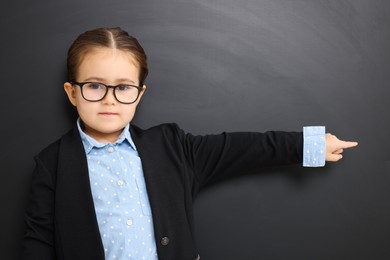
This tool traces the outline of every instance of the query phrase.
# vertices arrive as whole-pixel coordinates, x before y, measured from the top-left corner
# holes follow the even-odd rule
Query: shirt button
[[[114,152],[114,148],[111,146],[109,146],[107,150],[110,154],[111,153]]]
[[[132,219],[128,219],[126,222],[127,225],[129,226],[133,225],[133,220]]]
[[[161,245],[166,246],[169,244],[169,238],[167,237],[163,237],[160,242],[161,242]]]
[[[117,182],[118,186],[122,187],[124,183],[124,181],[122,180],[118,180]]]

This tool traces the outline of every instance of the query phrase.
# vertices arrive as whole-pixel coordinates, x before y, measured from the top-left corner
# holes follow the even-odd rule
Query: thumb
[[[342,159],[343,158],[342,154],[331,154],[327,155],[326,161],[335,162],[336,162]]]

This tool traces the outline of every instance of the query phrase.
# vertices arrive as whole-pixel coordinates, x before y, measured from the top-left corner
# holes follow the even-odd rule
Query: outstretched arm
[[[345,149],[354,147],[358,145],[358,143],[356,142],[339,140],[336,136],[329,133],[327,133],[326,136],[326,161],[335,162],[336,162],[343,158],[342,154],[344,150]]]

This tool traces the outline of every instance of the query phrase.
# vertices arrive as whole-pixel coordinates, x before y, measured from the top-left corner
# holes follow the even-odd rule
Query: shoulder
[[[50,144],[40,151],[35,157],[35,159],[40,161],[44,163],[45,164],[52,164],[57,162],[58,161],[58,157],[62,142],[68,142],[66,141],[73,138],[75,129],[73,128],[64,134],[59,138],[55,141]]]
[[[154,136],[175,136],[179,135],[183,132],[176,123],[166,123],[158,125],[145,129],[141,128],[135,125],[131,125],[130,130],[132,135],[136,135],[140,137],[145,136],[149,136],[147,137]]]
[[[151,127],[147,129],[143,129],[131,124],[130,131],[131,137],[138,148],[143,147],[164,147],[166,148],[171,147],[176,149],[180,149],[180,148],[184,142],[186,133],[179,128],[177,124],[173,123],[167,123]]]

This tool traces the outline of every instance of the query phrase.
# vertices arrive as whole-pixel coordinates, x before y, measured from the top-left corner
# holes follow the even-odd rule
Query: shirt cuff
[[[309,127],[304,127],[303,130],[304,145],[303,146],[303,167],[321,167],[325,165],[325,153],[326,149],[325,132],[325,126],[311,126]]]

